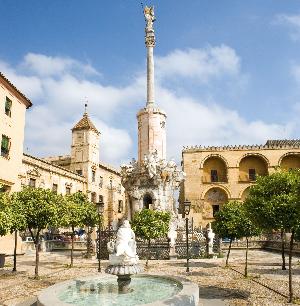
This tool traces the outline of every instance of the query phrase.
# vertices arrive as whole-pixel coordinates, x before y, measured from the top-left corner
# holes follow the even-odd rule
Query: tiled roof
[[[254,150],[267,149],[271,149],[286,148],[284,149],[295,148],[300,149],[300,140],[295,139],[297,140],[269,140],[263,145],[238,145],[216,146],[192,146],[184,146],[183,148],[183,152],[193,152],[208,151],[239,150]]]
[[[80,120],[72,129],[72,131],[75,130],[83,130],[87,129],[88,130],[92,130],[96,132],[97,134],[101,134],[100,133],[89,118],[87,113],[85,112],[83,116]]]
[[[265,145],[265,146],[272,147],[278,147],[295,146],[300,146],[300,141],[299,139],[291,140],[283,139],[285,140],[268,140]]]
[[[27,105],[26,104],[26,108],[28,108],[32,106],[32,102],[20,91],[6,78],[2,72],[0,72],[0,78],[1,78],[10,86],[21,96]]]

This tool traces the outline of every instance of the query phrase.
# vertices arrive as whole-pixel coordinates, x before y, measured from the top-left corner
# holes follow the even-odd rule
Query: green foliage
[[[86,195],[81,192],[77,192],[70,195],[65,195],[65,204],[63,208],[61,224],[64,226],[69,227],[75,228],[74,227],[93,226],[97,223],[97,216],[96,207],[94,210],[92,207],[93,204],[89,202]]]
[[[215,221],[212,223],[212,227],[214,231],[219,237],[224,238],[229,238],[233,239],[242,238],[241,233],[239,229],[239,226],[241,222],[241,203],[237,201],[232,201],[225,204],[220,211],[216,213],[215,217]]]
[[[131,223],[131,227],[137,236],[147,240],[159,238],[167,235],[169,229],[169,225],[171,218],[171,216],[169,212],[158,211],[156,210],[144,209],[139,212],[136,212]]]
[[[22,191],[15,193],[13,197],[13,204],[14,212],[15,216],[23,216],[24,219],[20,222],[24,222],[23,226],[29,229],[30,231],[35,230],[38,232],[49,227],[57,227],[59,223],[60,211],[59,206],[60,208],[62,197],[55,194],[49,190],[38,188],[24,187]]]
[[[245,202],[246,208],[250,217],[261,229],[268,230],[284,230],[288,231],[293,228],[297,227],[297,223],[299,223],[299,211],[300,211],[298,203],[300,197],[297,195],[299,182],[299,171],[278,171],[270,175],[258,177],[257,184],[251,187],[249,194]]]
[[[10,203],[11,199],[10,197],[7,193],[1,192],[0,193],[0,236],[6,235],[10,230],[12,225],[12,220],[11,216]]]

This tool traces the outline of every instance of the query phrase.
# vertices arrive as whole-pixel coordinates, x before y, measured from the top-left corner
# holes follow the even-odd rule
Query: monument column
[[[156,152],[159,159],[166,159],[166,133],[165,128],[166,120],[166,116],[165,112],[159,109],[155,103],[154,69],[154,57],[155,37],[153,23],[155,21],[154,8],[145,6],[144,13],[146,23],[145,32],[145,43],[147,50],[147,98],[146,107],[140,110],[137,115],[138,123],[138,162],[143,161],[144,157]]]

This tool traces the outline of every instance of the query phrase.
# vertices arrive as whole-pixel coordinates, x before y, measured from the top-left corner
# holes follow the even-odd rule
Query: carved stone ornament
[[[27,171],[27,175],[33,177],[40,177],[41,175],[41,173],[35,168]]]

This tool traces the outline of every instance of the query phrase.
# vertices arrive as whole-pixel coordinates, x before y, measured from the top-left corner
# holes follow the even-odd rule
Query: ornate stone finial
[[[84,104],[85,108],[84,114],[87,115],[88,111],[88,99],[89,98],[85,97],[85,106]]]
[[[154,47],[155,45],[155,38],[153,26],[153,23],[156,19],[154,15],[154,6],[151,7],[145,6],[144,11],[144,15],[146,23],[145,32],[146,34],[145,39],[145,43],[147,47]]]

